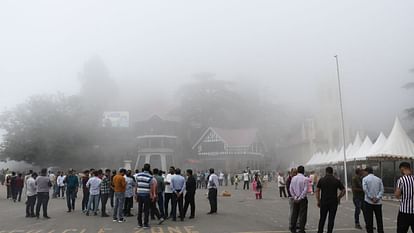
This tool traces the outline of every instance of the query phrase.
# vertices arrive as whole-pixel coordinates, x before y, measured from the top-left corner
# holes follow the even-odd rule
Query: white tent
[[[349,157],[349,160],[358,160],[365,159],[368,154],[367,154],[370,150],[372,148],[373,144],[371,140],[367,135],[364,141],[358,151],[355,152],[352,157]]]
[[[346,157],[348,162],[349,159],[350,160],[355,157],[355,155],[361,147],[362,143],[362,141],[359,132],[356,135],[355,139],[352,145],[352,146],[349,151],[347,151]],[[344,159],[340,160],[343,161],[343,160]]]
[[[386,157],[399,158],[414,158],[414,144],[408,136],[404,129],[402,127],[400,122],[398,118],[396,118],[393,128],[384,147],[375,154],[369,155],[372,156]]]
[[[372,155],[378,154],[382,149],[385,145],[387,141],[387,139],[383,133],[381,132],[373,146],[370,149],[367,153],[367,156]]]

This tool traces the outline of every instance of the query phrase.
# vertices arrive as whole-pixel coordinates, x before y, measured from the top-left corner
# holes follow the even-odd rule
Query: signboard
[[[114,128],[128,128],[129,126],[129,112],[124,111],[112,112],[111,112],[107,111],[109,112],[104,112],[103,115],[102,125],[103,127]]]

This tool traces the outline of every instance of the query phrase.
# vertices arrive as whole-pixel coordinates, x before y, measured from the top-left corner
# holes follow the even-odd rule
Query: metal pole
[[[346,145],[345,133],[344,118],[343,108],[342,95],[341,83],[340,76],[339,66],[338,55],[335,55],[337,71],[338,86],[339,96],[339,100],[341,116],[341,120],[342,134],[343,141],[344,155],[343,153],[344,161],[344,173],[346,196],[346,200],[348,200],[348,181],[347,172]]]

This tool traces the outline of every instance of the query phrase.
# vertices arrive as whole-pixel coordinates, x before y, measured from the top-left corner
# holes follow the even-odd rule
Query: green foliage
[[[82,123],[82,114],[78,97],[66,97],[60,94],[56,95],[47,95],[33,96],[26,102],[9,111],[3,113],[0,117],[0,127],[5,129],[7,133],[4,138],[2,155],[4,157],[36,163],[42,165],[62,163],[66,161],[74,145],[78,146],[88,144],[87,136],[91,131],[87,124]]]

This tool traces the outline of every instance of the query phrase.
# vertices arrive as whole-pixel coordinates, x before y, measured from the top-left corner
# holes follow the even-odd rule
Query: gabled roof
[[[254,143],[257,137],[257,132],[258,130],[253,128],[243,129],[226,129],[209,127],[202,135],[198,141],[194,144],[193,149],[197,147],[202,141],[209,132],[212,131],[222,139],[224,143],[228,145],[229,146],[249,146]]]

